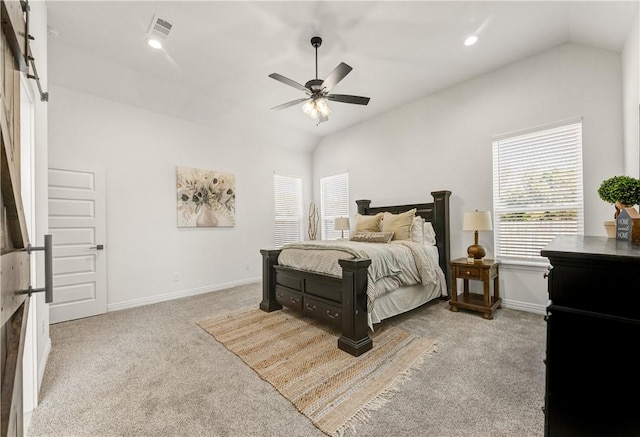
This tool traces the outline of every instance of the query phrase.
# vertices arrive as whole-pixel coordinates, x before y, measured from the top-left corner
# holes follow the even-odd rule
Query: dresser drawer
[[[302,310],[302,294],[297,292],[278,285],[276,285],[275,296],[275,300],[280,304],[298,310]]]
[[[322,301],[305,296],[304,301],[303,313],[318,318],[331,325],[339,327],[341,326],[342,310],[341,308],[322,302]]]
[[[551,303],[555,305],[638,320],[640,320],[640,293],[636,292],[638,282],[640,266],[636,265],[615,264],[602,261],[595,263],[574,261],[575,265],[556,263],[551,270],[549,277],[548,290]]]

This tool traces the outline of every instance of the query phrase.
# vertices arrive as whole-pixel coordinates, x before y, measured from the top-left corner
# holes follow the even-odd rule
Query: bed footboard
[[[354,356],[359,356],[372,348],[372,339],[368,336],[367,289],[367,272],[371,261],[367,259],[339,260],[342,270],[342,279],[278,266],[278,257],[281,250],[260,250],[263,257],[263,290],[260,308],[267,312],[281,309],[283,305],[314,317],[318,317],[341,329],[341,335],[338,340],[338,348]]]
[[[338,347],[342,350],[354,356],[358,356],[372,348],[372,339],[368,336],[367,305],[367,272],[372,260],[366,259],[357,259],[355,260],[339,260],[342,270],[342,304],[343,308],[342,319],[342,334],[338,341]]]
[[[262,270],[263,278],[262,283],[263,287],[262,294],[262,300],[259,308],[266,312],[270,312],[281,309],[282,305],[277,303],[275,299],[275,288],[276,284],[275,279],[276,278],[274,266],[278,264],[278,257],[281,251],[282,250],[260,250],[263,257]]]

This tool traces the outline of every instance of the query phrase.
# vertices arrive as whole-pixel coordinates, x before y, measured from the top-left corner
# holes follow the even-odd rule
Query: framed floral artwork
[[[230,173],[185,167],[177,167],[177,211],[178,227],[235,227],[235,175]]]

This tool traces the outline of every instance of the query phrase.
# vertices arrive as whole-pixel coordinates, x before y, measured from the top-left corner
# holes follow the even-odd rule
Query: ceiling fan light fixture
[[[319,112],[326,117],[331,113],[330,109],[326,102],[326,100],[322,98],[316,100],[316,107]]]
[[[302,106],[302,110],[304,113],[312,118],[317,118],[317,111],[313,100],[309,100]]]
[[[317,120],[320,118],[326,119],[331,112],[326,100],[322,98],[316,99],[311,99],[306,102],[302,107],[302,111],[312,119]]]

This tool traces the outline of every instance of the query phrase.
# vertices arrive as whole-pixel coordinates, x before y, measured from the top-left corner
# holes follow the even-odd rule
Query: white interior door
[[[56,323],[105,313],[107,308],[106,267],[106,250],[104,246],[106,235],[104,170],[99,168],[65,166],[49,167],[48,181],[49,231],[52,235],[53,249],[53,301],[50,305],[50,323]]]

